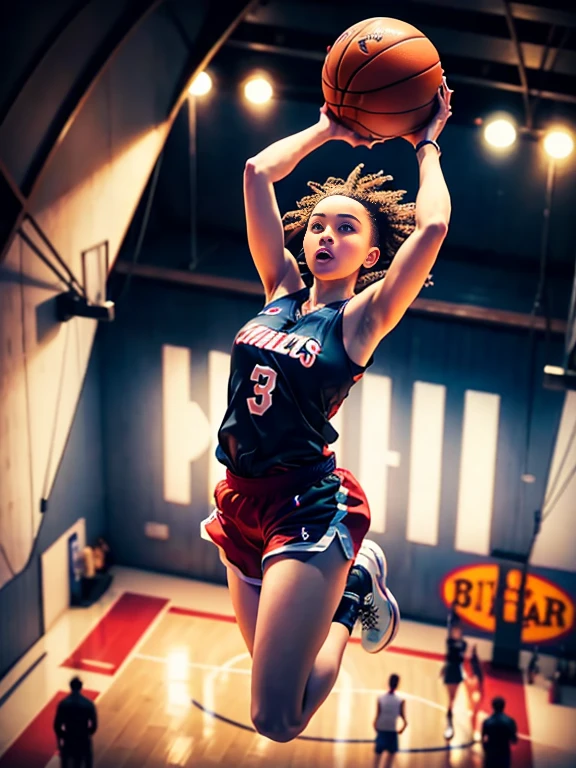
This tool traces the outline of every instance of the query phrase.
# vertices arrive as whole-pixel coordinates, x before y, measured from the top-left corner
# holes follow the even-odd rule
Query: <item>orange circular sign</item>
[[[445,576],[441,585],[441,596],[446,606],[451,607],[454,601],[459,616],[472,625],[488,632],[494,632],[496,624],[494,605],[498,586],[499,566],[494,564],[465,566],[452,571]],[[574,628],[575,614],[574,603],[566,592],[547,579],[529,573],[526,580],[522,636],[522,642],[529,644],[536,644],[556,639],[570,632]],[[505,621],[514,621],[516,616],[516,605],[521,578],[521,570],[512,570],[507,572],[507,582],[504,596],[503,617]]]

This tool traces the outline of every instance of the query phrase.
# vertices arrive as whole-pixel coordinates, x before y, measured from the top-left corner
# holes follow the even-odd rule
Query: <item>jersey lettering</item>
[[[262,415],[272,404],[272,392],[275,388],[277,376],[277,372],[270,367],[257,364],[254,368],[250,376],[251,380],[257,382],[254,386],[254,391],[255,397],[247,399],[248,409],[254,415]],[[264,378],[264,382],[260,383],[261,377]]]
[[[290,354],[295,345],[298,341],[298,336],[295,334],[290,334],[284,338],[283,342],[275,348],[275,352],[286,355]]]
[[[251,345],[254,345],[260,338],[266,334],[269,329],[265,326],[252,325],[254,326],[250,326],[238,336],[237,343],[243,343]]]
[[[279,330],[274,337],[265,344],[264,348],[268,351],[274,351],[281,344],[288,334]]]
[[[269,332],[258,338],[258,339],[254,345],[260,348],[265,348],[267,344],[270,340],[274,338],[277,332],[272,329],[269,329]]]
[[[309,368],[313,365],[322,350],[321,344],[316,339],[294,333],[287,333],[256,324],[250,324],[237,335],[235,344],[245,344],[280,354],[289,356],[294,359],[298,359],[304,367]]]
[[[307,338],[300,356],[300,363],[307,368],[311,367],[322,350],[320,343],[315,338]]]

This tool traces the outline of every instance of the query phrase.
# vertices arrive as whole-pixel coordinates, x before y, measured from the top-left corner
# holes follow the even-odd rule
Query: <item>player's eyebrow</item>
[[[355,216],[351,214],[347,213],[340,213],[336,216],[342,218],[351,218],[361,224],[362,222]],[[319,213],[313,213],[312,216],[315,216],[326,217],[326,213],[321,213],[317,212]]]

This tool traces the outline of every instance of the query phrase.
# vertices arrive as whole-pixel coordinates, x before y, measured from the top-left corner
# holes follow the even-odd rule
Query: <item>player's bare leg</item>
[[[392,768],[392,766],[395,760],[395,754],[393,753],[386,753],[386,758],[384,762],[383,768]]]
[[[323,552],[307,555],[299,553],[298,557],[281,555],[270,558],[266,564],[260,598],[254,643],[252,678],[252,701],[251,712],[254,725],[260,733],[276,741],[290,741],[303,731],[313,714],[328,695],[337,677],[343,653],[349,638],[349,632],[343,625],[332,621],[343,594],[350,565],[338,543],[334,542]]]
[[[257,618],[260,594],[260,588],[243,580],[233,571],[227,567],[227,577],[230,594],[234,611],[239,628],[251,656],[253,655],[254,638]]]
[[[460,683],[447,683],[446,685],[448,696],[447,726],[444,732],[444,737],[446,740],[450,740],[454,737],[453,718],[453,707],[459,684]]]

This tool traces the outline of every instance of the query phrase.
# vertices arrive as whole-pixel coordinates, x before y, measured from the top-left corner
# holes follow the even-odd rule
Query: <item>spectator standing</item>
[[[62,768],[92,768],[92,735],[97,731],[97,716],[95,704],[88,698],[81,694],[82,682],[78,677],[74,677],[70,682],[71,693],[58,704],[53,728],[56,734],[61,761]]]
[[[497,697],[492,700],[493,714],[484,721],[482,729],[482,744],[484,751],[484,768],[511,768],[511,745],[517,743],[517,728],[515,720],[504,713],[505,701],[503,697]]]

